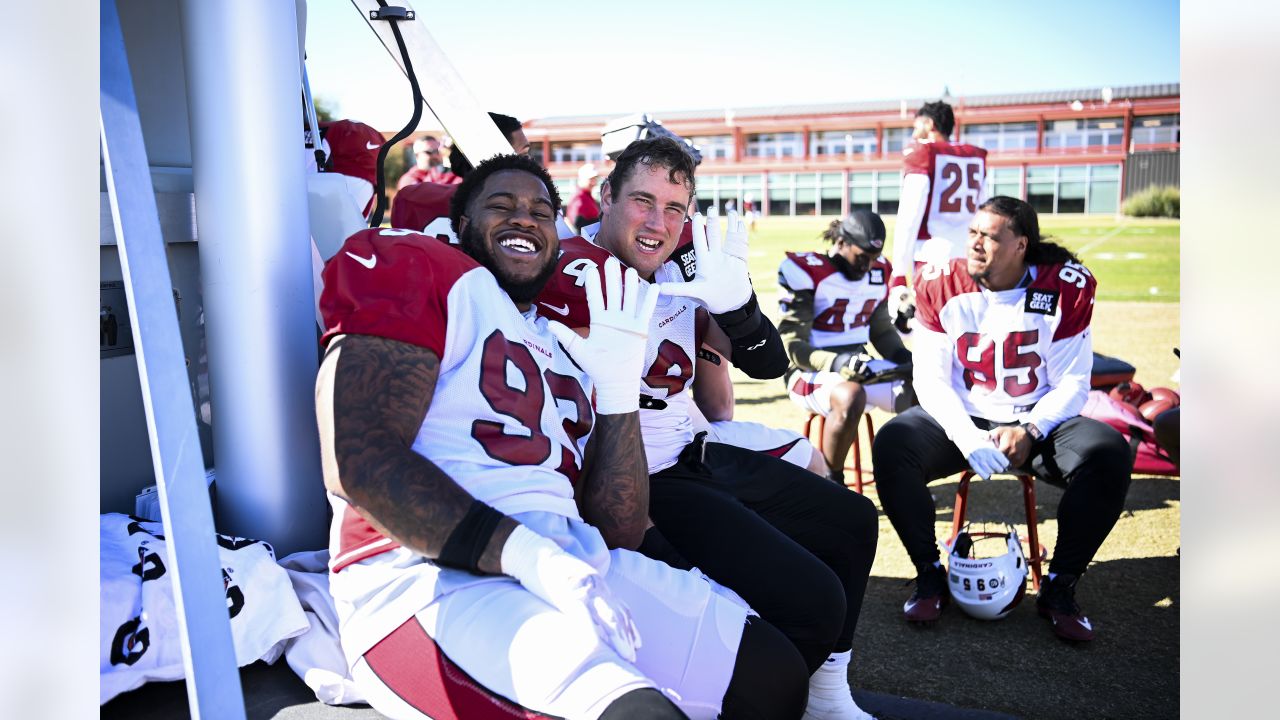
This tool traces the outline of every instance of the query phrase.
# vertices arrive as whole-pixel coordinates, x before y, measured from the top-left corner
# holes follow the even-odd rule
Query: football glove
[[[503,573],[516,579],[524,588],[562,613],[589,621],[603,641],[629,662],[635,661],[637,647],[641,647],[640,635],[626,605],[613,596],[604,579],[591,565],[561,549],[555,542],[519,525],[509,537],[503,547],[500,560]]]
[[[889,316],[896,319],[908,312],[908,308],[914,310],[915,300],[914,291],[905,285],[900,285],[890,289],[887,300],[887,309]]]
[[[869,365],[874,359],[871,355],[865,352],[856,353],[848,351],[837,355],[831,364],[832,371],[839,373],[844,379],[861,383],[870,377],[873,373]]]
[[[984,479],[988,479],[994,474],[1008,471],[1009,465],[1008,458],[992,445],[986,445],[973,450],[966,459],[974,473]]]
[[[558,321],[548,321],[548,328],[573,359],[594,381],[596,414],[621,414],[638,411],[641,380],[650,320],[659,295],[656,285],[641,282],[635,270],[630,267],[623,273],[618,259],[611,256],[604,262],[603,270],[605,286],[602,294],[599,274],[592,272],[584,272],[586,298],[590,316],[589,336],[584,338]]]
[[[696,261],[696,276],[691,282],[661,283],[659,287],[662,293],[671,296],[691,297],[703,303],[712,314],[726,313],[740,308],[750,300],[752,293],[747,267],[745,230],[733,230],[732,253],[720,233],[719,222],[714,222],[709,225],[701,214],[695,214],[692,235]],[[733,221],[741,228],[741,223],[733,212]]]

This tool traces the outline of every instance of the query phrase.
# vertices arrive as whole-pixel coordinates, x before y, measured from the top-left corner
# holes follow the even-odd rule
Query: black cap
[[[851,213],[844,218],[840,226],[840,237],[841,241],[858,247],[866,251],[879,252],[883,250],[887,233],[882,219],[874,212],[863,210],[859,210]]]

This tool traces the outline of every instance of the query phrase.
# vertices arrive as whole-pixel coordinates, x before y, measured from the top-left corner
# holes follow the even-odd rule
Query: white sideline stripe
[[[1085,252],[1120,233],[1126,227],[1126,223],[1122,223],[1100,237],[1084,245],[1076,251],[1077,256],[1082,256]]]

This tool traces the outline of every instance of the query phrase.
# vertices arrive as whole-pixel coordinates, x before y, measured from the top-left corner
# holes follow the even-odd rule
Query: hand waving
[[[722,238],[718,221],[709,224],[701,214],[695,215],[693,222],[693,242],[696,259],[696,275],[693,281],[682,283],[661,283],[658,288],[665,295],[688,297],[701,301],[712,314],[719,314],[738,309],[748,302],[752,293],[746,261],[747,239],[745,227],[735,213],[730,213],[730,227],[728,238]]]

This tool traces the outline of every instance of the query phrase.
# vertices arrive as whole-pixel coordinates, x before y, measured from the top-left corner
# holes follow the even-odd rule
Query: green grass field
[[[1079,587],[1077,597],[1099,635],[1089,646],[1071,647],[1056,640],[1029,598],[1006,619],[992,623],[972,620],[952,606],[935,629],[916,629],[901,621],[901,604],[910,593],[914,570],[888,520],[881,517],[877,555],[859,623],[851,681],[855,688],[1007,713],[1024,718],[1166,718],[1178,715],[1180,479],[1136,477],[1131,484],[1124,512]],[[1170,378],[1179,365],[1171,349],[1179,344],[1179,222],[1170,221],[1046,215],[1043,231],[1077,252],[1099,280],[1093,324],[1095,350],[1127,360],[1138,368],[1136,379],[1147,386],[1178,386]],[[760,221],[751,239],[751,272],[764,309],[777,320],[776,269],[786,250],[823,250],[819,234],[830,218],[772,218]],[[735,370],[736,418],[801,430],[806,414],[788,399],[781,381],[753,381]],[[970,519],[1010,522],[1026,537],[1017,482],[997,479],[976,484],[970,494]],[[1062,491],[1038,482],[1037,495],[1041,542],[1052,551],[1057,532],[1055,513]],[[930,486],[937,503],[937,534],[946,537],[957,477]],[[872,415],[878,427],[890,418],[876,410]],[[878,504],[874,484],[866,492]]]

